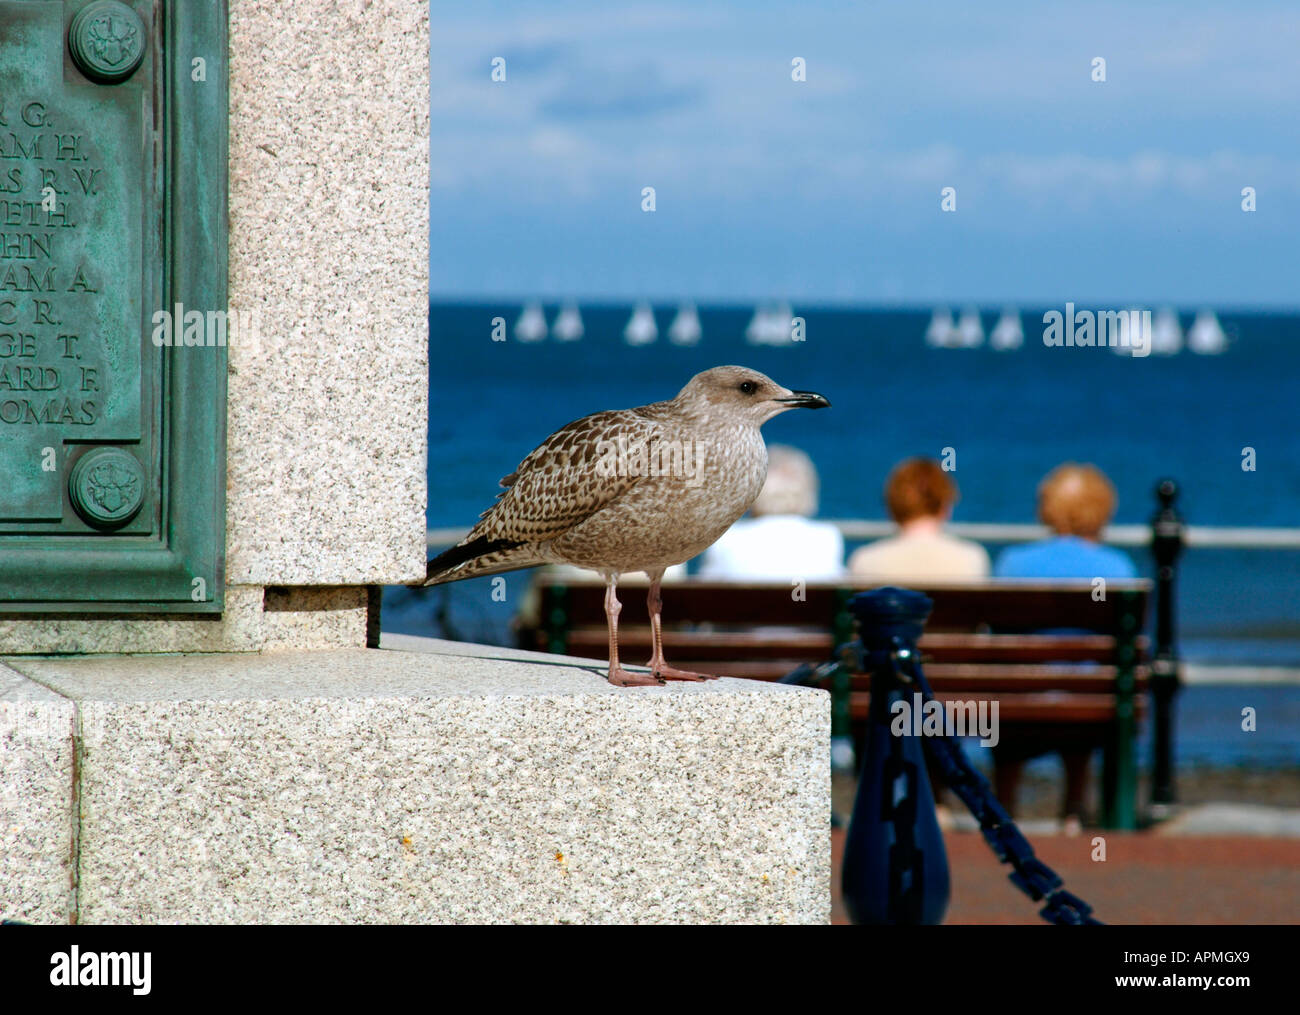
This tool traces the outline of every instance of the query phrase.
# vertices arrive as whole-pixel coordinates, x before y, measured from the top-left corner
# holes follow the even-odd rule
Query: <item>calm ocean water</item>
[[[491,319],[501,315],[512,330],[522,308],[516,304],[438,304],[430,307],[431,403],[429,430],[430,526],[469,526],[495,495],[497,482],[547,434],[582,414],[670,398],[692,374],[711,366],[734,362],[762,370],[789,387],[821,391],[834,403],[830,412],[785,414],[765,426],[767,441],[800,445],[821,470],[823,517],[884,518],[880,489],[888,469],[900,458],[955,448],[961,496],[957,521],[1033,522],[1036,483],[1061,460],[1092,461],[1108,473],[1119,491],[1118,523],[1145,523],[1155,508],[1153,486],[1164,475],[1181,483],[1180,509],[1191,525],[1300,526],[1300,316],[1220,312],[1230,344],[1222,355],[1130,358],[1099,348],[1046,348],[1041,339],[1043,309],[1023,308],[1026,344],[1014,352],[928,348],[923,339],[930,311],[794,308],[806,321],[806,342],[783,347],[749,345],[743,335],[754,310],[748,307],[699,307],[703,337],[696,347],[675,347],[664,338],[676,307],[655,307],[660,340],[631,348],[621,338],[631,307],[581,307],[586,336],[572,343],[491,342]],[[1178,606],[1182,654],[1194,661],[1300,665],[1300,551],[1193,550],[1182,557]],[[508,576],[508,602],[492,603],[484,580],[461,583],[416,596],[394,589],[386,598],[385,627],[415,633],[451,632],[475,640],[508,641],[508,620],[529,579],[525,573]],[[1153,572],[1147,550],[1132,551],[1141,573]],[[1255,448],[1256,471],[1242,471],[1245,447]],[[990,330],[998,314],[985,307],[983,325]],[[1179,314],[1184,329],[1192,323],[1191,307]],[[546,305],[546,320],[553,321],[559,307]]]

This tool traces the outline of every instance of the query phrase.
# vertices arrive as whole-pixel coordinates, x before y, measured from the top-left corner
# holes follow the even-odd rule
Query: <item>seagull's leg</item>
[[[616,596],[617,574],[606,574],[606,592],[604,605],[607,618],[609,637],[609,668],[607,680],[617,686],[658,686],[663,682],[650,674],[632,673],[621,668],[618,658],[617,635],[617,619],[622,607]]]
[[[717,678],[713,675],[703,674],[680,670],[666,664],[662,647],[661,618],[662,601],[660,591],[661,582],[664,572],[660,570],[656,572],[647,572],[650,582],[647,598],[647,609],[651,622],[653,651],[648,666],[655,676],[669,680],[700,681]]]

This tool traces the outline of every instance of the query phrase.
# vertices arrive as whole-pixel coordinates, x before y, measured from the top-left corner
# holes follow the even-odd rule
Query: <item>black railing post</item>
[[[1172,804],[1176,798],[1173,764],[1173,706],[1180,684],[1174,625],[1174,589],[1177,561],[1184,545],[1184,522],[1174,505],[1179,490],[1173,479],[1162,479],[1155,488],[1159,506],[1152,520],[1152,550],[1156,566],[1156,615],[1155,648],[1151,680],[1153,708],[1153,764],[1151,802],[1156,805]]]
[[[1105,828],[1134,831],[1137,827],[1138,781],[1136,747],[1136,714],[1134,698],[1136,657],[1136,641],[1140,633],[1139,615],[1136,606],[1137,593],[1127,591],[1121,594],[1121,608],[1116,633],[1117,649],[1116,714],[1107,751],[1103,808]]]
[[[843,861],[843,897],[853,923],[897,925],[935,924],[941,921],[949,899],[949,870],[926,767],[919,722],[914,725],[902,716],[920,710],[923,694],[909,675],[917,654],[917,641],[933,604],[929,598],[918,592],[888,587],[856,595],[849,604],[859,623],[864,665],[872,674],[867,740]],[[890,727],[897,721],[901,734],[896,736]]]

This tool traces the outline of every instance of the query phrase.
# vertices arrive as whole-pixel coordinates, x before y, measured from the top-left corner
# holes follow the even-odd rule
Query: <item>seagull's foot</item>
[[[637,673],[620,668],[610,668],[607,678],[612,685],[625,687],[634,686],[661,686],[664,681],[649,673]]]
[[[718,679],[717,675],[705,674],[682,670],[663,664],[656,666],[651,662],[650,667],[654,674],[664,680],[694,681],[698,682],[708,680]]]

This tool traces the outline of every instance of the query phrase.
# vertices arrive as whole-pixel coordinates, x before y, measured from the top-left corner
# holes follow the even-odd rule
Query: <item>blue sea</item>
[[[834,403],[830,412],[786,413],[764,426],[768,441],[794,444],[809,452],[820,470],[822,517],[884,519],[880,488],[889,469],[902,457],[956,451],[957,521],[1033,522],[1036,484],[1048,469],[1065,460],[1094,462],[1111,477],[1119,493],[1118,523],[1144,523],[1155,510],[1154,486],[1161,477],[1174,478],[1182,488],[1178,506],[1190,525],[1300,527],[1300,315],[1219,311],[1229,343],[1223,354],[1133,358],[1102,348],[1050,348],[1040,338],[1045,308],[1022,307],[1026,343],[1016,351],[929,348],[923,340],[931,309],[793,308],[806,322],[805,341],[780,347],[750,345],[744,337],[753,307],[699,306],[702,339],[696,347],[676,347],[664,338],[677,306],[656,306],[659,341],[632,348],[622,339],[631,306],[581,306],[585,335],[580,341],[521,343],[512,336],[521,305],[435,303],[430,309],[429,526],[469,526],[496,496],[497,482],[549,433],[583,414],[670,398],[696,371],[732,362],[757,368],[788,387],[820,391]],[[1183,657],[1193,662],[1300,666],[1300,551],[1188,549],[1182,559],[1178,579],[1178,638]],[[493,602],[486,578],[414,594],[393,588],[385,597],[385,629],[510,642],[508,622],[529,580],[527,572],[507,576],[507,602]],[[492,342],[492,319],[507,321],[509,341]],[[1148,550],[1132,550],[1140,573],[1153,573]],[[990,331],[1001,308],[983,308],[983,326]],[[1254,471],[1242,470],[1244,448],[1254,448]],[[1183,308],[1178,317],[1187,329],[1197,308]],[[548,323],[560,308],[545,305]]]

